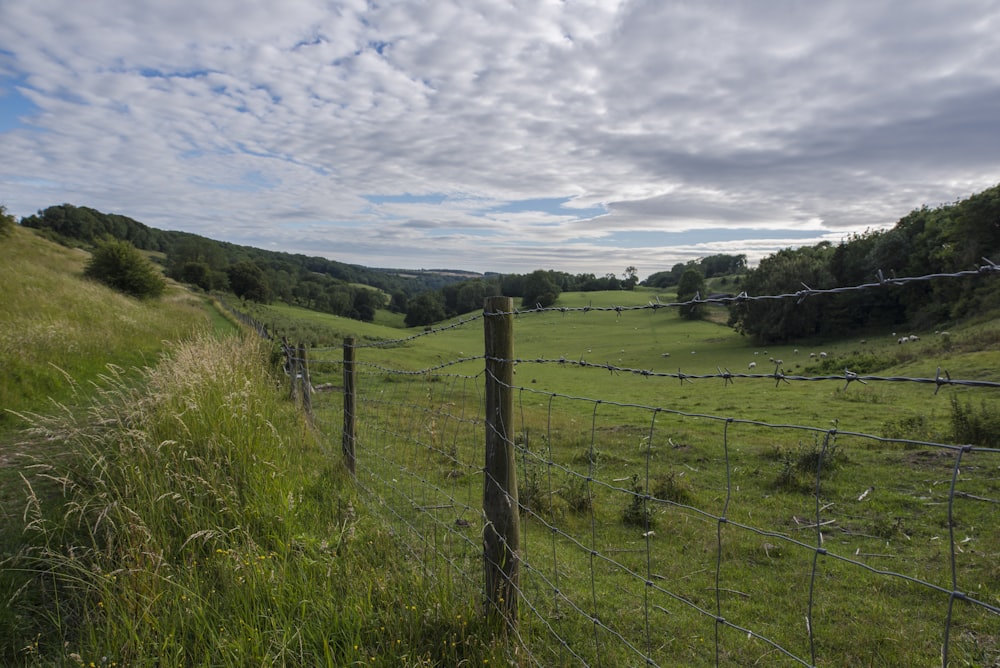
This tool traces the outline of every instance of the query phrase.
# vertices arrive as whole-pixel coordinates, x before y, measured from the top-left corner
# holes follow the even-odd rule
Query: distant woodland
[[[520,298],[523,307],[552,306],[564,291],[630,290],[640,285],[635,267],[627,267],[622,275],[571,274],[541,268],[529,274],[474,274],[456,271],[375,269],[304,255],[269,251],[217,241],[189,233],[157,230],[127,217],[63,203],[22,219],[20,223],[64,244],[91,247],[108,237],[129,242],[139,249],[157,252],[169,277],[207,291],[228,291],[240,298],[261,302],[278,301],[370,322],[379,307],[406,314],[407,326],[429,325],[452,316],[480,309],[486,296],[503,295]],[[859,285],[887,278],[957,272],[1000,261],[1000,185],[951,204],[914,210],[890,229],[856,234],[836,245],[826,242],[813,246],[780,250],[748,270],[745,255],[714,255],[656,272],[640,284],[648,288],[675,289],[681,299],[704,293],[704,279],[722,276],[732,277],[732,290],[753,296],[794,293],[806,286],[817,289]],[[741,301],[730,307],[729,325],[758,342],[782,342],[818,336],[836,338],[867,327],[890,327],[904,323],[918,330],[1000,309],[1000,278],[970,279],[924,282],[796,300]],[[696,316],[698,311],[689,309],[681,315]]]

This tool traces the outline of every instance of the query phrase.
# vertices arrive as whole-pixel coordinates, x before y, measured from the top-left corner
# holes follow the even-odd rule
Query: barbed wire
[[[650,439],[659,415],[667,414],[687,418],[707,418],[723,425],[722,445],[726,456],[726,502],[721,513],[714,513],[699,507],[658,498],[650,492],[638,492],[595,475],[591,469],[585,472],[529,449],[528,442],[516,446],[518,458],[526,458],[556,473],[582,481],[615,497],[684,510],[716,525],[716,556],[715,611],[658,582],[649,562],[654,545],[650,536],[645,538],[646,574],[599,548],[594,537],[596,521],[592,514],[591,545],[546,518],[544,511],[525,501],[519,504],[521,512],[548,533],[585,555],[590,561],[591,605],[586,607],[565,592],[549,573],[559,574],[558,564],[545,568],[529,557],[529,546],[525,540],[522,565],[527,576],[547,590],[550,596],[594,628],[596,663],[602,663],[601,657],[608,649],[602,644],[609,640],[648,665],[659,665],[650,649],[649,614],[657,606],[648,598],[642,606],[647,628],[646,635],[637,642],[598,610],[603,606],[595,594],[600,562],[641,584],[644,592],[661,596],[695,612],[716,626],[715,649],[717,658],[724,650],[720,629],[727,628],[761,643],[799,665],[817,665],[813,617],[817,574],[823,559],[832,559],[881,577],[893,578],[949,598],[949,609],[944,634],[951,636],[951,608],[957,600],[980,608],[991,614],[1000,614],[1000,608],[960,590],[957,570],[953,570],[951,587],[938,585],[921,578],[876,566],[827,548],[823,543],[822,530],[824,519],[818,499],[822,486],[819,470],[816,475],[816,513],[812,523],[818,534],[815,545],[786,533],[739,522],[728,515],[728,500],[732,493],[728,455],[730,428],[743,425],[779,430],[798,430],[819,434],[825,439],[844,437],[866,438],[879,442],[902,442],[869,434],[804,425],[782,424],[582,397],[512,385],[508,387],[520,395],[535,394],[547,399],[550,423],[555,399],[592,404],[595,415],[599,407],[629,408],[650,413]],[[812,554],[813,564],[809,570],[810,589],[807,601],[806,621],[810,642],[809,654],[803,657],[765,633],[724,617],[721,600],[725,582],[720,578],[723,558],[722,528],[727,526]],[[451,535],[457,529],[434,514],[439,506],[448,505],[457,512],[479,514],[473,501],[457,501],[457,497],[434,479],[405,466],[397,466],[399,481],[368,474],[375,486],[366,486],[367,492],[377,498],[386,496],[376,488],[391,490],[404,501],[405,507],[392,509],[392,514],[411,531],[422,537],[422,543],[454,569],[463,569],[467,563],[440,548],[429,531],[409,518],[414,513],[427,515],[432,526]],[[418,437],[406,428],[393,430],[389,421],[382,428],[386,442],[408,442],[413,449],[448,462],[471,478],[484,472],[478,459],[467,460]],[[533,592],[523,585],[516,588],[527,613],[575,662],[587,665],[589,660],[555,628]],[[413,423],[425,426],[434,415],[443,420],[462,421],[462,415],[398,396],[374,396],[364,403],[385,406],[389,412],[407,411],[427,416]],[[974,452],[998,454],[1000,450],[935,442],[906,440],[915,444],[928,445],[956,453],[956,470],[963,454]],[[458,540],[468,551],[478,547],[461,530]],[[511,627],[526,652],[531,644],[522,633]],[[949,506],[959,494],[955,477],[948,496]],[[461,379],[476,386],[478,394],[482,378],[478,376]],[[598,436],[592,423],[590,447],[593,451]],[[479,573],[463,573],[462,578],[473,583]],[[544,664],[529,653],[525,655],[534,666]],[[406,491],[406,480],[422,492]],[[424,494],[441,499],[440,503],[428,502]],[[953,561],[957,539],[951,535]],[[949,508],[949,525],[953,524],[952,512]],[[418,461],[427,457],[414,454]],[[481,427],[478,417],[472,422]],[[607,634],[603,641],[597,633]]]
[[[803,289],[788,293],[761,295],[750,295],[744,291],[732,296],[728,295],[714,296],[703,298],[697,292],[694,298],[685,301],[661,302],[659,298],[646,304],[628,306],[620,305],[604,306],[562,307],[537,305],[533,308],[525,309],[516,309],[510,312],[496,311],[488,315],[512,315],[516,316],[545,313],[596,312],[614,312],[620,315],[628,311],[657,310],[663,308],[691,306],[712,304],[727,305],[749,302],[768,301],[795,300],[799,303],[812,296],[840,294],[881,288],[898,287],[913,283],[944,279],[955,279],[973,276],[995,275],[1000,272],[1000,266],[986,258],[981,258],[984,264],[974,269],[947,273],[938,273],[907,277],[886,277],[880,269],[877,273],[877,282],[821,289],[814,289],[802,282]]]

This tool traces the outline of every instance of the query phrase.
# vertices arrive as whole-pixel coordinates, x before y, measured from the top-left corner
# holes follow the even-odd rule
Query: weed
[[[648,503],[649,498],[646,494],[637,474],[633,474],[631,481],[631,498],[628,504],[622,512],[622,521],[626,526],[630,526],[642,528],[646,530],[653,528],[654,522],[652,511]]]
[[[888,439],[911,440],[929,440],[937,437],[932,432],[929,419],[924,413],[887,420],[882,427],[882,435]],[[907,445],[907,447],[920,447]]]
[[[688,485],[682,478],[683,473],[679,474],[673,470],[668,472],[659,474],[654,478],[653,489],[653,496],[657,499],[684,505],[690,505],[692,501],[692,495]]]
[[[970,403],[960,401],[956,395],[951,398],[951,424],[955,441],[960,443],[990,447],[996,447],[997,435],[1000,431],[1000,414],[994,406],[988,405],[984,400],[977,409]]]
[[[817,436],[811,444],[800,443],[794,452],[776,445],[764,456],[778,462],[778,471],[772,485],[776,489],[806,493],[815,491],[816,477],[828,478],[843,465],[845,458],[833,435],[821,439]]]
[[[560,496],[565,500],[570,510],[577,513],[585,513],[592,511],[592,496],[590,488],[590,483],[588,478],[573,474],[569,474],[564,485],[559,491]]]

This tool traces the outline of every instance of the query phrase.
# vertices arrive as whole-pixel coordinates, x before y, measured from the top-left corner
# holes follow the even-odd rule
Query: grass
[[[979,600],[1000,606],[997,455],[987,452],[964,453],[955,498],[948,497],[957,454],[941,448],[851,436],[853,430],[892,438],[949,441],[963,424],[973,435],[990,431],[996,406],[988,391],[887,383],[779,382],[772,378],[678,380],[656,374],[772,373],[779,358],[786,374],[833,374],[863,362],[872,374],[933,377],[938,366],[957,377],[995,378],[1000,330],[994,319],[952,328],[946,340],[924,331],[918,344],[899,347],[888,332],[759,349],[716,322],[687,322],[668,310],[524,314],[515,319],[517,462],[523,493],[521,641],[506,648],[484,625],[478,604],[482,564],[482,324],[479,320],[400,343],[361,348],[357,493],[339,466],[340,394],[321,392],[314,397],[315,428],[303,421],[268,368],[272,353],[248,341],[201,336],[171,347],[168,360],[139,374],[106,368],[84,394],[100,393],[89,412],[33,419],[37,431],[23,438],[39,455],[33,467],[19,467],[27,480],[28,512],[3,502],[8,526],[27,524],[24,537],[4,534],[3,595],[11,603],[0,616],[3,661],[15,665],[136,664],[183,665],[476,665],[517,662],[526,650],[540,665],[635,665],[645,653],[661,665],[796,665],[772,646],[733,627],[749,628],[797,654],[827,665],[930,665],[939,660],[948,596],[911,581],[860,568],[846,559],[950,588],[950,548],[955,546],[958,587]],[[949,634],[951,666],[994,666],[1000,656],[1000,621],[995,614],[957,602]],[[270,306],[267,313],[301,329],[304,340],[334,347],[347,335],[367,345],[422,333]],[[563,294],[559,306],[638,305],[673,296],[638,289],[633,292]],[[311,352],[312,382],[340,384],[339,350]],[[619,371],[546,361],[562,359],[608,365]],[[812,639],[804,626],[811,602]],[[717,609],[730,625],[716,625]]]
[[[578,360],[661,373],[714,374],[722,369],[744,374],[755,360],[760,373],[773,373],[777,357],[788,375],[841,375],[845,366],[873,375],[934,377],[937,369],[979,370],[979,378],[992,378],[1000,357],[990,344],[996,321],[953,329],[948,347],[928,331],[916,345],[899,346],[887,331],[843,341],[816,341],[766,349],[750,347],[737,335],[715,323],[683,321],[670,311],[607,312],[525,314],[515,321],[519,477],[528,511],[522,513],[525,603],[520,617],[532,651],[542,662],[632,664],[642,659],[620,640],[627,638],[661,665],[754,665],[794,663],[771,646],[726,626],[715,629],[716,605],[730,624],[754,630],[801,657],[835,665],[927,665],[939,661],[948,597],[927,586],[873,572],[849,560],[949,589],[950,531],[955,530],[957,586],[993,606],[1000,605],[995,505],[1000,496],[995,452],[965,454],[954,505],[955,527],[948,526],[949,489],[956,462],[955,450],[851,436],[852,431],[893,438],[963,443],[957,426],[987,433],[997,407],[989,392],[900,383],[780,382],[767,378],[707,379],[690,381],[537,360]],[[451,519],[474,515],[481,498],[481,430],[477,417],[481,360],[450,365],[436,373],[410,378],[381,369],[422,370],[481,348],[480,322],[392,346],[359,350],[365,376],[362,386],[366,440],[358,455],[360,469],[380,495],[420,537],[448,535]],[[1000,656],[1000,618],[981,608],[960,607],[949,631],[951,665],[993,665]],[[559,306],[645,304],[652,294],[565,295]],[[475,521],[457,532],[450,558],[467,561],[477,548],[460,538],[482,530]],[[320,430],[336,432],[339,407],[317,402]],[[335,350],[312,365],[320,373],[339,373]],[[833,556],[816,559],[817,522],[822,522],[822,546]],[[812,603],[812,644],[803,622]],[[712,519],[725,511],[727,524]]]
[[[151,363],[163,349],[163,340],[176,339],[198,329],[234,330],[232,326],[213,320],[212,310],[205,307],[205,301],[172,283],[161,301],[143,301],[124,296],[98,283],[81,279],[88,254],[78,249],[68,249],[36,236],[29,230],[17,227],[0,247],[0,267],[5,277],[5,288],[0,295],[0,368],[4,369],[0,392],[0,433],[21,424],[15,413],[44,408],[50,401],[59,404],[73,401],[78,385],[87,384],[103,374],[109,361],[125,368]]]
[[[5,343],[5,370],[18,363],[23,374],[2,376],[6,405],[20,408],[0,439],[0,517],[0,662],[4,665],[178,665],[449,665],[498,663],[503,655],[481,626],[475,593],[400,556],[405,549],[389,526],[359,503],[337,457],[295,409],[272,371],[273,351],[255,342],[218,334],[236,330],[210,304],[175,287],[159,302],[128,301],[79,277],[85,257],[17,229],[0,256],[9,281],[1,298],[3,341],[32,342],[30,360],[17,360],[13,344]],[[62,386],[23,382],[55,369]],[[49,336],[18,336],[51,328]]]

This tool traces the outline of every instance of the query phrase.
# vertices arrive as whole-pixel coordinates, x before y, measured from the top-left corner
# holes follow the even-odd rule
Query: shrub
[[[688,505],[692,502],[692,495],[687,485],[682,479],[683,474],[679,475],[673,471],[667,473],[658,475],[654,480],[653,489],[653,495],[656,499],[668,501],[679,504]]]
[[[994,408],[983,402],[978,409],[970,403],[963,403],[956,397],[952,397],[951,404],[951,423],[955,442],[987,447],[996,447],[997,435],[1000,431],[1000,414]]]
[[[138,298],[152,298],[160,296],[165,288],[165,282],[159,272],[146,257],[127,241],[110,239],[99,244],[84,270],[84,275],[103,283],[114,289]]]
[[[623,511],[622,516],[623,523],[627,526],[639,527],[648,530],[653,527],[653,519],[652,512],[647,502],[648,498],[641,483],[637,474],[633,474],[631,481],[632,495],[629,503]]]
[[[15,223],[14,217],[6,212],[6,207],[0,204],[0,237],[4,237],[10,235],[14,229]]]

